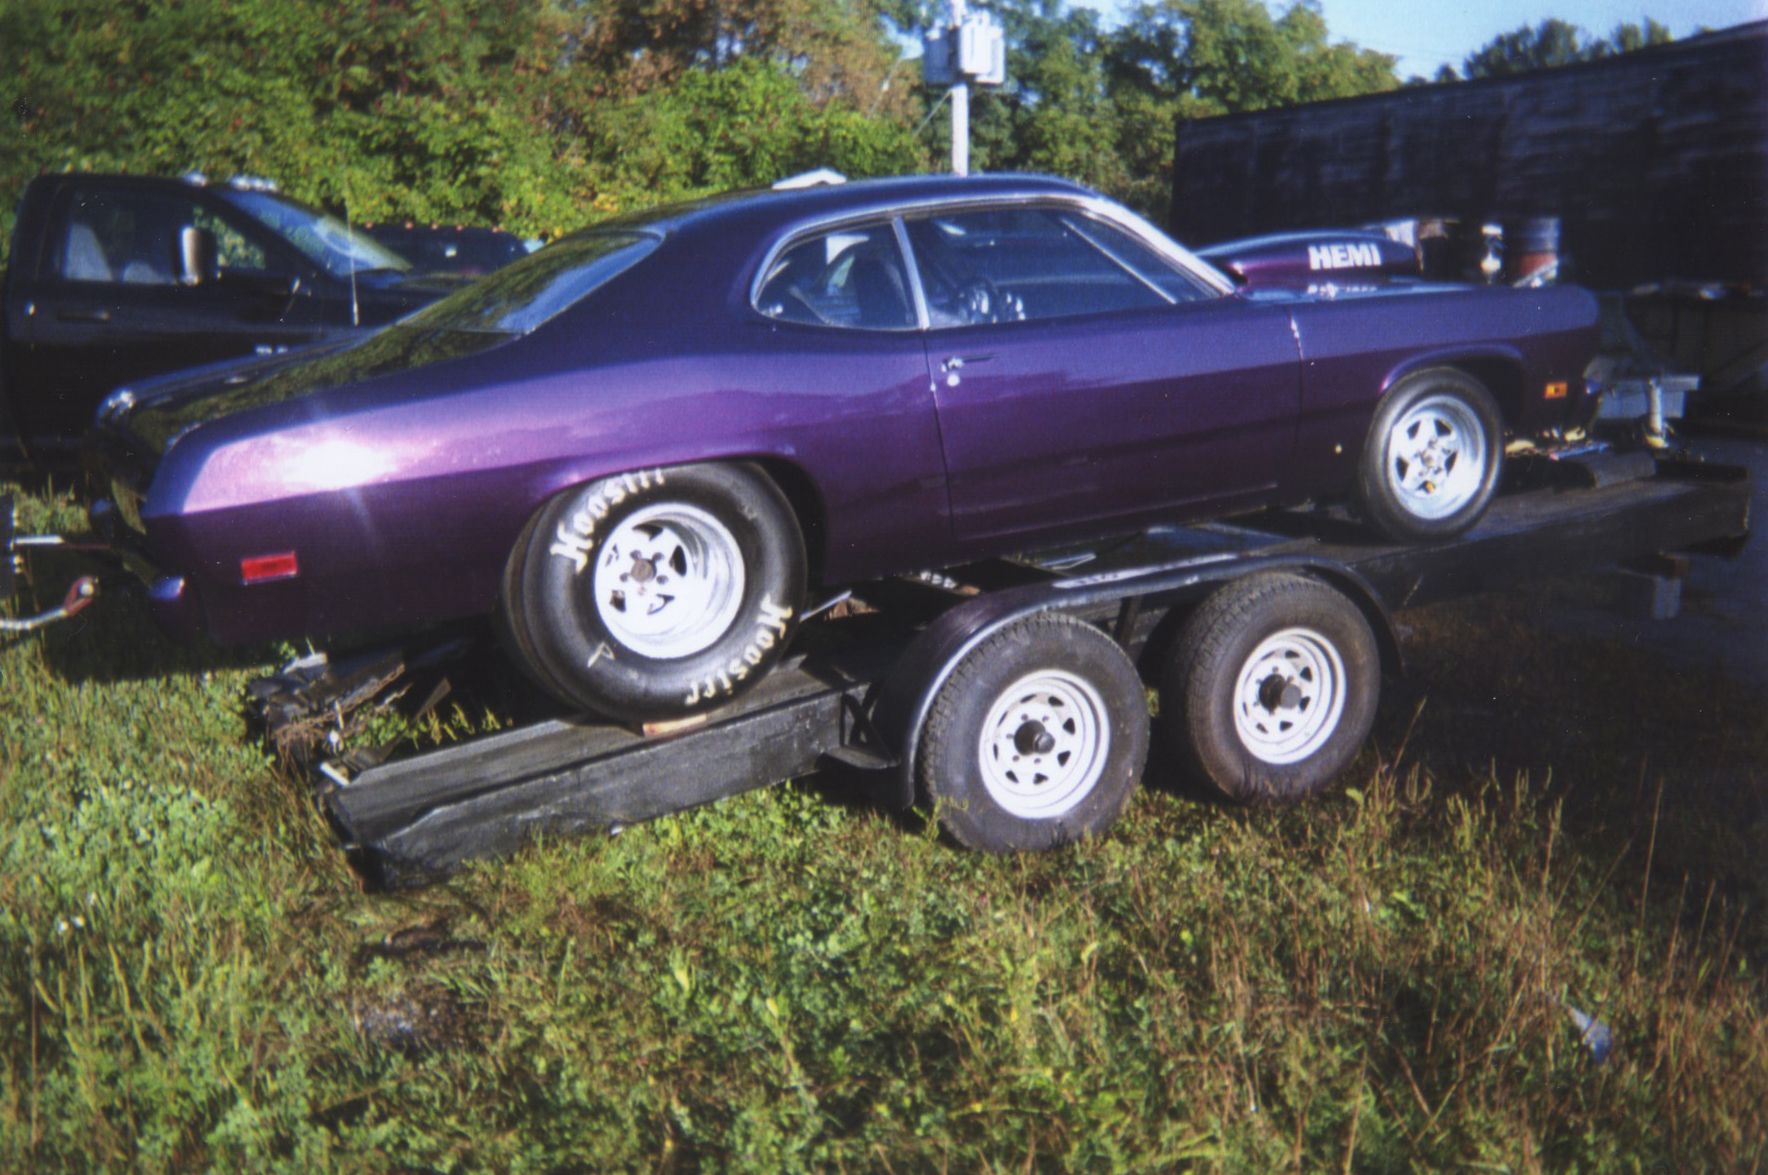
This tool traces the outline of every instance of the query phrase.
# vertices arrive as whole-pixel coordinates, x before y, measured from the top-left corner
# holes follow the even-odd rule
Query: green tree
[[[611,212],[671,199],[766,184],[785,175],[827,165],[854,177],[917,170],[923,157],[911,130],[900,124],[870,117],[840,102],[816,106],[793,77],[774,63],[744,59],[719,70],[693,69],[683,74],[674,85],[601,107],[590,139],[589,171],[596,188],[596,210]]]
[[[767,62],[795,78],[815,105],[842,100],[858,111],[907,117],[913,108],[912,87],[899,84],[901,52],[886,34],[884,0],[745,0],[739,3],[709,3],[705,0],[589,0],[574,60],[594,73],[606,88],[629,94],[647,93],[670,84],[693,69],[717,69],[740,60]]]
[[[1376,92],[1396,87],[1393,57],[1331,40],[1317,4],[1297,2],[1275,17],[1260,0],[1165,0],[1137,5],[1104,45],[1104,66],[1111,103],[1118,116],[1117,151],[1127,177],[1118,194],[1146,211],[1163,215],[1170,192],[1175,122],[1180,118],[1195,118]]]
[[[1620,23],[1606,39],[1593,38],[1579,27],[1553,17],[1532,26],[1524,26],[1499,35],[1469,56],[1464,62],[1463,71],[1467,79],[1506,76],[1538,69],[1551,68],[1593,60],[1669,42],[1673,39],[1667,27],[1648,17],[1642,24]]]
[[[1331,40],[1317,3],[1295,2],[1276,18],[1260,0],[1165,0],[1137,5],[1109,46],[1109,71],[1119,91],[1137,90],[1174,103],[1188,116],[1230,113],[1355,95],[1395,88],[1394,57]]]
[[[1105,85],[1102,48],[1103,36],[1097,12],[1089,8],[1068,9],[1053,0],[1043,0],[1007,9],[1012,19],[1005,21],[1012,49],[1009,71],[1013,89],[999,96],[1009,105],[1014,136],[1005,158],[1012,167],[1067,176],[1109,190],[1122,185],[1122,164],[1116,153],[1117,112],[1111,107]]]
[[[1118,119],[1109,99],[1102,69],[1103,33],[1097,11],[1070,7],[1061,0],[1001,0],[990,7],[1004,29],[1007,45],[1007,82],[1002,86],[973,88],[971,100],[970,146],[972,170],[1051,172],[1112,190],[1118,185],[1123,167],[1115,154]],[[930,158],[944,159],[949,141],[950,119],[942,89],[925,93],[925,101],[935,109],[924,127],[923,145]],[[897,5],[890,14],[904,32],[918,35],[945,18],[946,4],[912,0]]]
[[[1617,25],[1608,39],[1607,48],[1614,53],[1625,53],[1657,45],[1670,43],[1674,39],[1668,28],[1648,16],[1641,25],[1628,22]]]
[[[655,54],[626,50],[598,59],[617,17],[709,8],[705,3],[625,5],[625,0],[343,0],[141,0],[125,8],[104,0],[35,0],[0,6],[0,36],[12,68],[0,77],[0,107],[11,121],[0,141],[0,229],[9,238],[12,211],[25,182],[39,171],[74,169],[269,175],[291,194],[369,220],[397,216],[503,224],[521,231],[554,234],[616,209],[734,184],[770,181],[785,171],[827,163],[858,174],[915,169],[924,160],[909,129],[920,110],[911,85],[892,85],[896,52],[866,1],[821,6],[806,0],[771,0],[715,25],[712,54],[660,40]],[[679,57],[667,71],[639,68],[668,51]]]
[[[0,39],[14,53],[14,68],[0,79],[0,98],[13,115],[18,134],[0,137],[0,200],[8,215],[24,182],[37,171],[82,168],[173,174],[192,169],[223,175],[244,171],[271,176],[293,195],[349,209],[361,219],[396,214],[508,222],[530,228],[568,215],[572,193],[556,183],[560,169],[548,114],[554,95],[548,83],[565,21],[562,10],[524,0],[437,0],[409,8],[369,3],[318,5],[292,0],[145,2],[126,10],[102,0],[38,0],[0,8]]]

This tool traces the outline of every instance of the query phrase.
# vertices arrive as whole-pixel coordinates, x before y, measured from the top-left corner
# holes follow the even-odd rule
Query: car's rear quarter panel
[[[501,569],[525,521],[551,495],[604,475],[707,460],[752,459],[793,466],[814,489],[809,535],[822,579],[836,581],[943,559],[949,531],[939,439],[919,336],[871,335],[777,326],[755,316],[734,318],[694,304],[653,305],[642,290],[628,290],[616,305],[562,317],[522,342],[519,372],[508,347],[217,422],[201,441],[211,449],[199,475],[179,493],[160,492],[146,519],[152,544],[167,565],[189,570],[211,634],[229,643],[304,631],[323,635],[485,613],[496,601]],[[240,558],[296,550],[302,571],[295,579],[245,586],[239,580]],[[335,471],[351,483],[335,489],[303,482],[304,472]]]
[[[1302,358],[1302,407],[1295,462],[1287,488],[1295,492],[1319,492],[1349,485],[1380,395],[1411,372],[1434,366],[1458,366],[1479,377],[1498,400],[1509,426],[1523,434],[1579,419],[1588,409],[1582,375],[1595,344],[1597,307],[1594,297],[1578,287],[1512,288],[1397,288],[1378,294],[1294,302],[1292,311]],[[1566,383],[1566,397],[1549,401],[1542,393],[1549,382]]]

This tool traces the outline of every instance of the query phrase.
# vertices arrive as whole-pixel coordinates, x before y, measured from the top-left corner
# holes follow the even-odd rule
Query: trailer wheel
[[[1297,801],[1325,787],[1357,752],[1372,726],[1378,696],[1381,662],[1374,635],[1360,609],[1340,592],[1315,579],[1293,574],[1261,574],[1231,583],[1210,596],[1184,624],[1165,668],[1161,687],[1163,735],[1181,760],[1228,798],[1247,803],[1283,803]]]
[[[1062,614],[1046,613],[1011,625],[967,654],[939,690],[927,719],[917,765],[920,789],[942,828],[967,848],[993,852],[1047,849],[1107,830],[1114,822],[1141,774],[1149,746],[1147,696],[1131,661],[1109,637],[1086,623]]]
[[[1468,530],[1483,515],[1497,487],[1503,452],[1503,419],[1493,399],[1480,382],[1460,370],[1444,368],[1420,372],[1401,381],[1382,401],[1372,422],[1359,465],[1359,490],[1364,513],[1386,535],[1401,541],[1442,540]]]
[[[523,529],[506,567],[499,615],[513,654],[537,683],[570,705],[629,720],[674,717],[719,705],[755,685],[784,651],[802,608],[806,561],[803,540],[790,506],[774,483],[753,466],[705,464],[617,475],[562,493],[545,504]]]

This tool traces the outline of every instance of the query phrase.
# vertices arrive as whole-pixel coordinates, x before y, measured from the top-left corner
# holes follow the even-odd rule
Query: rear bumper
[[[204,618],[198,594],[183,576],[165,573],[155,562],[146,548],[143,535],[126,521],[124,510],[110,499],[100,498],[89,509],[89,520],[93,530],[105,543],[108,554],[145,587],[149,610],[157,625],[172,638],[181,641],[193,641],[204,632]]]

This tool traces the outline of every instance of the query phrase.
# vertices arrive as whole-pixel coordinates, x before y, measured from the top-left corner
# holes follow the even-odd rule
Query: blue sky
[[[1554,16],[1596,35],[1605,35],[1620,23],[1650,16],[1670,28],[1673,35],[1683,38],[1701,26],[1717,29],[1768,17],[1768,0],[1661,0],[1649,6],[1634,0],[1416,0],[1403,4],[1388,0],[1320,0],[1331,40],[1351,42],[1400,57],[1398,72],[1402,79],[1415,74],[1431,76],[1442,63],[1459,65],[1472,52],[1498,34]],[[1133,5],[1133,0],[1070,0],[1103,11],[1109,19]],[[1287,8],[1287,0],[1277,0],[1269,6],[1279,12]]]

